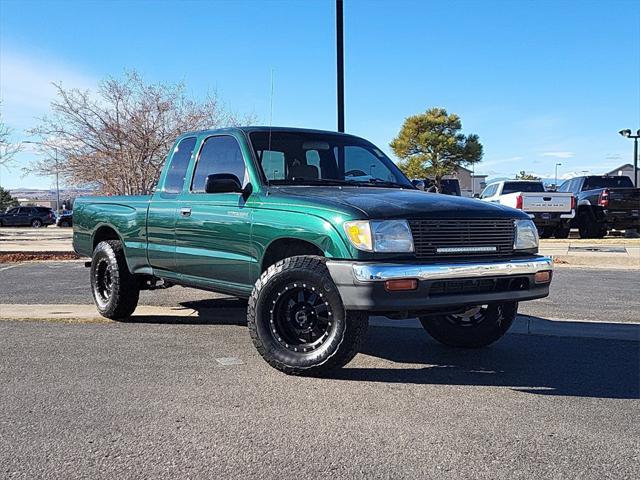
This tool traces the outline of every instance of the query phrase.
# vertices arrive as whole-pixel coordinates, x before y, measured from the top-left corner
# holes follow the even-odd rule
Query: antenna
[[[271,156],[271,144],[272,136],[273,114],[273,109],[274,87],[274,70],[272,66],[271,71],[271,81],[270,104],[270,110],[269,127],[268,144],[268,148],[269,160]],[[267,186],[270,183],[267,177]],[[264,154],[263,157],[264,159]]]

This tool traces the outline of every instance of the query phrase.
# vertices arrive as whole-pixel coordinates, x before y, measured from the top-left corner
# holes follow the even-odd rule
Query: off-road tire
[[[38,219],[33,219],[31,222],[31,227],[34,228],[40,228],[44,225],[43,224],[42,220]]]
[[[127,320],[135,310],[139,299],[139,284],[135,276],[131,274],[126,263],[122,243],[118,240],[109,240],[98,243],[93,253],[90,273],[92,294],[98,311],[104,317],[115,320]],[[107,284],[111,285],[109,289],[105,288]],[[109,281],[105,280],[108,275]]]
[[[483,317],[477,323],[469,322],[461,322],[450,315],[429,316],[420,318],[423,328],[437,341],[447,346],[465,348],[479,348],[487,346],[497,341],[507,332],[516,317],[518,304],[514,302],[505,302],[507,303],[494,304],[483,306],[481,311]]]
[[[69,222],[67,221],[62,221],[59,226],[63,228],[67,228],[71,226]]]
[[[318,375],[332,369],[344,366],[356,355],[366,334],[368,323],[368,314],[361,312],[346,312],[342,300],[326,266],[324,258],[315,256],[297,256],[284,259],[269,267],[257,281],[248,302],[247,321],[252,340],[256,348],[265,361],[278,370],[291,375]],[[316,348],[304,352],[292,350],[294,345],[285,345],[278,326],[279,320],[273,316],[279,308],[280,295],[289,295],[295,284],[298,289],[302,284],[306,290],[313,291],[312,296],[317,294],[330,313],[332,319],[327,328],[326,339]]]

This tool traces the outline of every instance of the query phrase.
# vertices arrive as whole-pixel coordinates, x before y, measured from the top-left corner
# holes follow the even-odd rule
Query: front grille
[[[513,247],[515,227],[513,219],[467,219],[418,219],[409,221],[413,237],[415,253],[417,258],[459,257],[478,256],[505,256],[513,253]]]
[[[429,291],[429,296],[433,297],[438,296],[477,293],[505,292],[510,291],[527,290],[529,287],[529,280],[527,277],[518,276],[514,277],[478,279],[455,280],[437,281],[432,284]]]

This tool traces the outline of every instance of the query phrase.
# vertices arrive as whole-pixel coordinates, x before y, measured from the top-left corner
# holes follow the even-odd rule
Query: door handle
[[[180,212],[181,216],[185,217],[189,217],[190,216],[192,211],[191,207],[182,207],[180,210]]]

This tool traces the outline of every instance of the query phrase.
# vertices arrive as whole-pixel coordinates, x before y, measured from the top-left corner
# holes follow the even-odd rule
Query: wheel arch
[[[266,271],[268,267],[286,258],[301,255],[307,255],[326,256],[326,252],[318,245],[310,240],[293,237],[281,237],[273,240],[268,244],[265,250],[260,263],[260,273]]]

